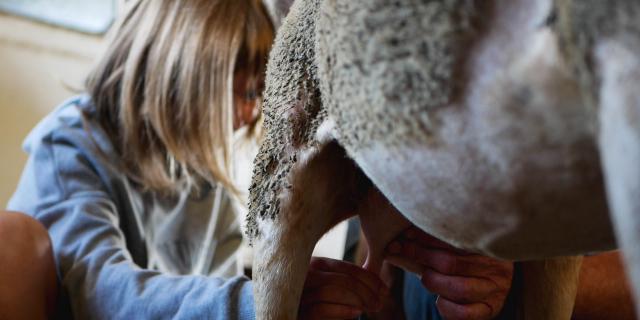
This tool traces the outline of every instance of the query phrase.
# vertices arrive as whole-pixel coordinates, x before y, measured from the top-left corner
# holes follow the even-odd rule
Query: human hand
[[[365,311],[376,311],[381,308],[383,298],[389,294],[389,289],[377,275],[348,262],[326,258],[312,257],[301,299],[298,318],[307,320],[320,319],[352,319],[357,317]]]
[[[470,253],[453,247],[433,237],[414,227],[410,227],[387,246],[387,260],[394,264],[421,276],[421,281],[426,289],[439,296],[436,303],[439,312],[446,319],[464,319],[481,320],[490,319],[498,315],[502,308],[510,288],[513,274],[513,263]]]

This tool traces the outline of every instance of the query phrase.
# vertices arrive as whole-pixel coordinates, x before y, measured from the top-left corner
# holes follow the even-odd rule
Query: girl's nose
[[[256,116],[256,102],[257,101],[253,100],[252,101],[244,103],[242,109],[242,125],[250,124],[251,123],[255,120]]]
[[[236,130],[243,126],[254,122],[257,116],[256,104],[256,100],[246,100],[242,101],[238,101],[236,104],[236,113],[234,119],[234,129]]]

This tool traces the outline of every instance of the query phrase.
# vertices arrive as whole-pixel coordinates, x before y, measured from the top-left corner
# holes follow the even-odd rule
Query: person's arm
[[[474,319],[478,320],[491,319],[497,316],[502,309],[510,288],[513,274],[513,263],[462,251],[436,239],[413,226],[406,231],[387,247],[388,260],[393,263],[421,276],[421,281],[425,288],[437,295],[436,307],[443,317],[449,319]]]
[[[621,260],[620,252],[617,251],[584,257],[580,273],[578,289],[573,315],[573,319],[579,320],[602,319],[614,319],[627,320],[636,319],[633,300],[631,294],[630,285]]]
[[[48,319],[53,317],[56,298],[57,284],[53,255],[50,239],[46,230],[38,221],[26,215],[16,212],[7,212],[0,210],[0,319]]]
[[[140,318],[157,319],[175,318],[238,319],[254,319],[251,282],[247,278],[239,277],[227,280],[202,276],[174,276],[142,269],[134,263],[126,245],[126,240],[120,228],[120,216],[106,189],[94,159],[86,156],[82,145],[67,132],[57,130],[44,137],[41,142],[31,145],[31,153],[18,188],[9,205],[11,209],[26,212],[44,224],[51,236],[59,279],[70,300],[73,314],[79,319],[136,319]],[[76,136],[83,132],[74,132]]]

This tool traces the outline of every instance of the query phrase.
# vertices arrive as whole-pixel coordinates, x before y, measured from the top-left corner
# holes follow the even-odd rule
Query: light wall
[[[39,23],[23,18],[0,14],[0,157],[0,208],[4,208],[15,188],[27,157],[21,147],[23,139],[38,122],[58,104],[74,94],[74,90],[82,90],[83,79],[101,50],[104,41],[102,37],[87,35]]]

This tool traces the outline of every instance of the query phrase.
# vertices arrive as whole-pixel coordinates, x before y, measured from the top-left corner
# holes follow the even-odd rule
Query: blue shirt
[[[85,96],[69,100],[40,122],[26,139],[24,147],[29,157],[17,189],[7,207],[11,210],[25,212],[40,221],[50,232],[61,290],[57,317],[84,319],[205,319],[255,319],[251,282],[245,277],[237,275],[235,252],[242,240],[242,235],[229,198],[220,186],[213,186],[203,195],[195,197],[188,190],[174,197],[163,197],[139,190],[122,172],[119,160],[110,141],[96,119],[89,99]]]
[[[435,303],[438,296],[425,289],[417,275],[409,272],[404,272],[403,295],[403,301],[406,320],[442,320]]]

